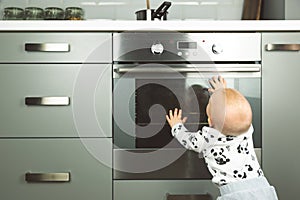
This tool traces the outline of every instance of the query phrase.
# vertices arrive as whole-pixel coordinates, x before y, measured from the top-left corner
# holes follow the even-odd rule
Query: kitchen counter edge
[[[0,23],[0,31],[91,31],[110,32],[133,31],[173,31],[192,32],[219,31],[226,32],[239,31],[244,32],[255,31],[300,31],[300,20],[229,20],[210,20],[182,20],[156,21],[112,20],[93,20],[71,21],[27,21],[23,20],[17,21],[6,21],[2,20]]]

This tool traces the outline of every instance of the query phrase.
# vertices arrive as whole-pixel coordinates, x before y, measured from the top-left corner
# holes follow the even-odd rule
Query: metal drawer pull
[[[300,44],[266,44],[266,51],[300,51]]]
[[[70,172],[64,173],[33,173],[27,172],[25,175],[25,181],[28,182],[63,182],[70,182],[71,178],[71,176]]]
[[[68,97],[25,97],[25,104],[29,106],[66,106],[70,105],[70,98]]]
[[[70,45],[66,43],[26,43],[25,46],[25,51],[32,52],[70,52]]]

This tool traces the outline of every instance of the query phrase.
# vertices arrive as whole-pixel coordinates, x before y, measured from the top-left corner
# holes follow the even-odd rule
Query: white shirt
[[[209,127],[203,127],[201,131],[193,132],[189,132],[181,122],[172,127],[172,134],[186,149],[193,150],[199,153],[203,153],[204,158],[209,170],[213,177],[212,182],[220,186],[240,180],[254,178],[264,175],[258,162],[254,149],[252,137],[254,128],[251,126],[248,131],[238,136],[227,136],[221,133],[217,130]]]

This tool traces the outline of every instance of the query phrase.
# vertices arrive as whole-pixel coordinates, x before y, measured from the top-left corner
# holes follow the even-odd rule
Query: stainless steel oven
[[[209,99],[209,78],[220,75],[227,79],[228,87],[237,89],[246,96],[252,107],[253,113],[254,141],[259,159],[261,152],[261,54],[260,49],[261,37],[259,33],[189,33],[167,32],[129,32],[114,34],[113,40],[113,74],[114,78],[113,87],[113,107],[114,129],[113,133],[114,147],[114,179],[210,179],[211,177],[201,156],[194,152],[183,149],[177,141],[171,136],[170,128],[165,119],[165,115],[169,109],[179,108],[183,109],[183,115],[188,117],[186,124],[187,128],[195,131],[204,126],[208,126],[205,110]]]

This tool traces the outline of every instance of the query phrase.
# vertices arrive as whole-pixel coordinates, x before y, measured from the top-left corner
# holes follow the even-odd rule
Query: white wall
[[[0,0],[0,8],[2,12],[4,7],[15,6],[24,8],[28,6],[35,6],[43,8],[50,6],[55,6],[64,8],[70,6],[79,6],[85,9],[85,19],[92,19],[135,20],[135,11],[146,8],[146,0]],[[215,19],[219,20],[228,19],[241,19],[243,0],[169,0],[173,3],[169,10],[168,20],[182,20],[201,19],[208,20]],[[151,8],[157,8],[164,0],[150,0]]]
[[[299,13],[300,7],[300,0],[286,0],[285,3],[285,19],[290,20],[300,19],[300,11]]]
[[[263,11],[262,15],[262,19],[281,20],[285,19],[288,20],[300,20],[300,14],[299,10],[300,8],[300,0],[263,0],[263,5],[262,9]]]

